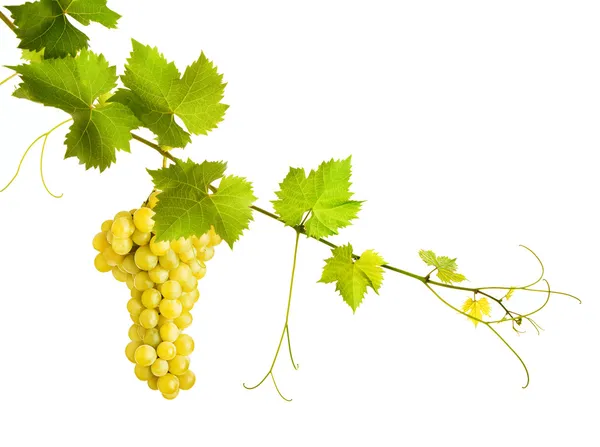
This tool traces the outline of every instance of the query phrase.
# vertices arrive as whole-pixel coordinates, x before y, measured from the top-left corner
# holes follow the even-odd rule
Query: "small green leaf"
[[[17,31],[17,35],[21,40],[19,48],[28,50],[37,51],[45,50],[44,58],[60,58],[68,55],[75,56],[78,51],[88,47],[88,37],[69,21],[68,15],[86,27],[93,21],[101,24],[108,28],[115,28],[120,15],[106,7],[106,0],[41,0],[36,2],[30,2],[17,6],[6,6],[11,12]]]
[[[445,256],[437,256],[432,250],[420,250],[419,255],[421,258],[428,266],[435,267],[437,276],[442,282],[450,284],[462,282],[466,280],[465,276],[455,271],[458,269],[456,258],[452,259]]]
[[[73,122],[66,140],[67,148],[65,158],[76,157],[88,169],[92,167],[99,168],[101,172],[110,166],[116,159],[116,150],[129,151],[129,144],[132,130],[141,125],[129,108],[117,103],[103,104],[97,101],[115,87],[117,79],[115,67],[111,67],[102,55],[98,55],[83,49],[77,57],[68,57],[61,59],[46,59],[37,63],[25,64],[11,68],[20,74],[22,82],[14,96],[31,100],[47,106],[61,109],[72,116]]]
[[[216,232],[232,247],[252,219],[251,205],[256,199],[253,192],[251,183],[240,177],[232,176],[224,176],[226,164],[222,162],[204,162],[198,165],[190,160],[186,162],[179,162],[163,169],[148,171],[152,177],[156,188],[161,190],[160,199],[155,209],[155,229],[158,240],[171,240],[194,235],[200,236],[205,233],[214,225]],[[218,191],[214,193],[210,190],[209,185],[220,179]]]
[[[157,135],[159,146],[184,147],[191,141],[190,133],[197,135],[201,134],[205,135],[221,122],[228,107],[220,102],[223,98],[225,85],[222,81],[222,75],[217,72],[217,68],[202,53],[197,61],[187,67],[182,77],[174,63],[168,62],[158,49],[143,45],[133,39],[133,50],[125,68],[125,74],[121,77],[124,84],[129,90],[119,90],[111,100],[129,106],[144,125]],[[175,117],[179,117],[188,130],[186,131],[175,121]]]
[[[368,287],[371,287],[377,294],[383,280],[383,270],[381,266],[386,264],[382,257],[372,250],[368,250],[363,253],[358,260],[354,260],[352,255],[353,251],[352,245],[347,245],[338,247],[332,250],[333,257],[327,259],[324,267],[322,276],[319,282],[328,283],[336,282],[336,291],[339,291],[344,300],[352,309],[354,313],[362,302]]]
[[[351,156],[344,160],[332,160],[322,163],[316,171],[312,170],[307,177],[303,169],[291,168],[288,174],[280,185],[280,190],[276,193],[278,200],[273,201],[274,208],[284,222],[290,226],[298,226],[309,211],[310,215],[305,224],[307,236],[318,238],[337,234],[339,229],[350,225],[351,221],[356,218],[362,202],[350,200],[354,193],[349,192],[351,172]]]

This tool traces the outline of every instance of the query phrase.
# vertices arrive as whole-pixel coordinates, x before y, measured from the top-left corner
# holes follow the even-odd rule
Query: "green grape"
[[[135,262],[138,267],[143,270],[149,271],[156,267],[158,263],[158,257],[152,253],[148,246],[142,246],[136,251],[135,256]]]
[[[178,396],[179,392],[179,390],[176,391],[176,392],[169,394],[162,393],[162,395],[165,399],[169,400],[173,400],[174,399]]]
[[[126,281],[126,283],[127,287],[131,290],[134,290],[134,276],[130,274],[128,274]]]
[[[131,341],[142,341],[145,335],[146,331],[144,328],[137,324],[132,324],[129,329],[128,334]]]
[[[209,246],[216,246],[220,244],[222,240],[222,239],[216,232],[213,225],[211,227],[208,233],[210,238]]]
[[[179,258],[175,252],[170,248],[165,255],[159,257],[159,263],[164,269],[169,270],[176,268],[180,264]]]
[[[152,288],[154,284],[150,279],[148,274],[146,271],[142,271],[138,273],[137,273],[134,278],[134,282],[135,288],[142,292],[145,290]]]
[[[124,259],[122,263],[122,266],[125,271],[133,275],[137,274],[140,270],[135,263],[134,256],[134,254],[128,254]]]
[[[171,300],[169,299],[165,299],[161,301],[159,306],[160,312],[165,318],[172,320],[180,316],[182,312],[182,305],[180,301],[175,299]]]
[[[183,313],[192,310],[195,304],[194,295],[191,293],[186,292],[182,294],[179,300],[182,304]]]
[[[188,293],[191,292],[196,289],[198,284],[198,280],[195,276],[191,276],[186,282],[182,284],[182,287],[183,291]]]
[[[193,277],[191,268],[187,264],[181,263],[179,266],[169,271],[169,278],[174,281],[178,281],[182,285],[192,277]]]
[[[127,306],[127,310],[128,310],[130,314],[138,315],[145,309],[140,300],[135,298],[132,298],[128,301]]]
[[[180,237],[180,238],[171,242],[171,248],[175,253],[179,254],[190,250],[192,247],[191,241],[182,237]]]
[[[184,356],[188,356],[194,351],[195,345],[193,338],[187,334],[181,334],[174,343],[176,348],[177,354]]]
[[[158,378],[158,388],[161,393],[169,395],[175,393],[179,390],[179,379],[175,375],[167,373],[167,374],[163,376]]]
[[[129,275],[128,273],[123,273],[120,269],[116,266],[112,268],[112,272],[113,276],[117,281],[122,282],[126,282]]]
[[[179,386],[181,390],[187,390],[191,389],[194,385],[196,381],[196,377],[193,371],[188,369],[186,372],[181,375],[178,376],[179,380]]]
[[[145,335],[143,339],[144,344],[150,345],[151,346],[156,349],[161,342],[162,340],[160,336],[159,330],[155,328],[149,328],[151,329],[147,329]]]
[[[94,249],[100,252],[103,252],[109,245],[109,244],[106,238],[106,232],[102,232],[97,234],[96,235],[93,239],[92,244]]]
[[[155,328],[158,323],[159,317],[158,312],[154,309],[145,309],[141,311],[139,317],[140,325],[146,329]]]
[[[140,341],[132,341],[126,345],[125,352],[126,356],[130,362],[135,363],[135,353],[138,347],[142,346],[143,343]]]
[[[176,356],[177,352],[174,343],[170,342],[162,341],[158,346],[156,350],[158,357],[167,361],[172,359]]]
[[[120,238],[114,237],[112,243],[112,247],[116,254],[121,255],[127,255],[131,250],[133,246],[133,242],[131,238]]]
[[[132,220],[130,215],[128,213],[129,217],[122,216],[115,219],[111,227],[111,231],[114,237],[119,238],[127,238],[131,237],[135,230],[135,227]]]
[[[101,231],[106,233],[110,231],[112,227],[113,221],[114,220],[107,220],[103,222],[101,226]]]
[[[188,312],[182,312],[180,316],[174,319],[174,323],[182,330],[187,328],[188,327],[192,324],[192,315]],[[140,316],[140,321],[141,319],[141,314]]]
[[[193,247],[189,250],[184,252],[179,253],[179,256],[182,261],[186,263],[190,262],[194,259],[196,259],[197,252],[196,251]]]
[[[144,306],[149,309],[154,309],[158,307],[160,303],[161,299],[161,293],[157,290],[155,288],[151,288],[146,290],[143,292],[141,301]]]
[[[117,266],[117,265],[122,263],[124,259],[124,256],[118,254],[111,248],[113,247],[107,247],[102,253],[108,265],[112,267]]]
[[[137,228],[131,237],[135,244],[139,246],[144,246],[148,244],[151,238],[152,234],[149,232],[142,232],[139,230]]]
[[[200,250],[207,246],[210,242],[210,234],[206,233],[204,234],[198,238],[196,238],[194,245],[197,250]]]
[[[172,300],[176,299],[180,297],[182,293],[182,287],[179,282],[174,280],[170,280],[165,282],[162,286],[161,291],[163,297],[168,300]]]
[[[155,222],[152,218],[156,213],[151,209],[146,207],[142,207],[134,213],[133,218],[134,225],[141,231],[147,233],[151,232],[154,227]]]
[[[169,275],[169,271],[165,269],[161,266],[159,265],[154,268],[148,272],[150,278],[153,282],[157,284],[161,284],[168,280]]]
[[[134,358],[136,363],[141,366],[150,366],[155,361],[157,357],[156,350],[152,346],[146,345],[140,345],[135,351]]]
[[[141,298],[143,293],[140,291],[134,288],[133,290],[132,288],[130,292],[131,298],[135,298],[141,301]]]
[[[169,372],[175,375],[181,375],[185,373],[189,368],[190,362],[189,357],[181,355],[176,355],[173,359],[169,361]]]
[[[157,196],[160,194],[160,191],[153,191],[148,200],[148,206],[152,209],[157,205],[159,200]]]
[[[151,371],[154,376],[160,377],[166,375],[168,372],[169,366],[168,362],[169,361],[159,358],[152,364],[151,369]]]
[[[158,386],[157,381],[158,381],[158,377],[157,377],[153,375],[153,376],[148,379],[148,385],[151,390],[158,390]]]
[[[214,254],[214,248],[212,247],[205,247],[205,248],[199,251],[198,250],[197,258],[202,261],[206,262],[213,258]]]
[[[112,270],[112,266],[110,266],[104,257],[102,253],[100,253],[95,257],[94,261],[94,265],[97,270],[102,273],[106,273]]]
[[[136,364],[134,368],[134,372],[136,376],[139,380],[145,381],[149,380],[152,376],[151,368],[148,366],[141,366],[137,364]]]
[[[172,342],[176,341],[179,336],[180,331],[176,324],[172,322],[168,321],[160,326],[160,335],[163,341],[168,342]]]
[[[154,254],[157,256],[164,256],[170,248],[170,242],[168,241],[162,241],[158,242],[156,236],[153,236],[151,240],[149,245],[152,252]]]

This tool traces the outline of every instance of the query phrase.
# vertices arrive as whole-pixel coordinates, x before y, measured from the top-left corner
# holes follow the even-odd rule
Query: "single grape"
[[[216,246],[220,244],[222,240],[222,239],[216,232],[213,225],[211,227],[208,233],[210,238],[209,246]]]
[[[188,293],[193,296],[194,300],[194,304],[195,303],[199,300],[200,294],[199,290],[197,288],[193,291]]]
[[[164,376],[168,373],[169,365],[168,366],[168,361],[160,358],[159,358],[152,364],[151,368],[152,374],[153,374],[158,377]]]
[[[163,267],[159,265],[154,268],[148,272],[150,278],[153,282],[157,284],[161,284],[168,280],[169,275],[169,271],[163,268]]]
[[[116,266],[112,268],[112,272],[113,276],[117,281],[122,282],[126,282],[129,275],[128,273],[124,272]]]
[[[135,256],[135,262],[138,267],[143,270],[147,271],[151,270],[157,266],[158,262],[158,257],[152,253],[148,246],[142,246],[136,251]]]
[[[133,246],[133,242],[131,238],[120,238],[114,237],[112,243],[112,247],[115,252],[119,255],[127,255],[131,250]]]
[[[127,306],[127,310],[128,310],[130,314],[138,315],[145,309],[140,300],[135,298],[132,298],[128,301]]]
[[[133,323],[138,324],[139,324],[139,314],[130,314],[130,318]]]
[[[194,295],[191,293],[186,292],[182,294],[179,300],[182,304],[183,313],[192,310],[195,304]]]
[[[122,216],[115,219],[111,227],[111,231],[114,237],[119,238],[127,238],[131,237],[135,230],[135,227],[132,220],[130,215],[128,213],[129,217]]]
[[[159,263],[164,269],[169,270],[176,268],[180,264],[179,258],[175,252],[170,248],[165,255],[159,257]]]
[[[179,379],[175,375],[167,373],[165,376],[159,377],[158,382],[158,387],[161,393],[166,394],[171,394],[176,393],[179,389]]]
[[[128,334],[129,337],[131,341],[142,341],[145,335],[146,331],[147,330],[137,324],[132,324],[129,329]]]
[[[140,341],[132,341],[126,345],[125,352],[126,356],[130,362],[135,363],[135,353],[138,347],[142,346],[143,343]]]
[[[130,294],[131,298],[135,298],[141,301],[141,299],[143,292],[140,291],[134,288],[135,289],[131,289]]]
[[[131,274],[133,275],[137,274],[140,270],[135,263],[134,256],[134,254],[128,254],[124,259],[121,266],[126,272]]]
[[[176,355],[173,359],[169,361],[169,372],[175,375],[181,375],[185,373],[189,368],[190,361],[188,356]]]
[[[158,386],[157,381],[158,381],[158,377],[157,377],[153,375],[153,376],[148,379],[148,385],[151,390],[158,390]]]
[[[180,316],[174,319],[174,323],[178,326],[178,328],[182,330],[185,329],[191,325],[193,320],[192,315],[188,312],[182,312]],[[140,322],[141,320],[141,314],[140,316]]]
[[[179,266],[169,271],[169,278],[174,281],[178,281],[181,284],[185,283],[187,280],[193,276],[190,266],[184,263],[180,263]]]
[[[186,263],[189,267],[192,274],[192,275],[197,276],[195,275],[199,274],[202,269],[202,266],[200,262],[197,258],[195,258],[190,261]]]
[[[168,241],[157,241],[156,235],[151,238],[149,246],[153,254],[157,256],[164,256],[170,248],[170,242]]]
[[[177,354],[184,356],[188,356],[194,351],[195,345],[193,338],[190,335],[181,333],[177,339],[174,343],[176,348]]]
[[[167,319],[173,320],[181,315],[182,311],[182,305],[180,301],[175,299],[163,299],[159,305],[160,313]]]
[[[103,252],[109,245],[109,244],[106,238],[106,232],[101,232],[97,234],[94,236],[92,243],[94,249],[100,252]]]
[[[147,271],[142,271],[138,273],[137,273],[134,278],[134,282],[135,288],[142,292],[145,290],[152,288],[154,284],[150,279]]]
[[[146,329],[155,328],[158,323],[159,317],[158,312],[154,309],[145,309],[141,311],[139,317],[140,325]]]
[[[120,211],[115,215],[114,220],[116,220],[121,217],[125,217],[131,219],[132,219],[131,213],[128,211]]]
[[[214,248],[209,246],[201,250],[199,250],[197,256],[198,260],[200,260],[204,262],[206,262],[213,258],[214,254]]]
[[[198,284],[198,280],[195,276],[191,276],[186,282],[182,284],[182,290],[187,293],[191,292],[196,289]]]
[[[144,246],[148,244],[152,236],[153,235],[149,232],[141,232],[140,230],[136,229],[136,230],[131,237],[134,243],[138,245],[139,246]]]
[[[102,273],[104,273],[108,272],[112,270],[112,266],[108,264],[108,263],[101,252],[95,257],[94,261],[94,265],[97,270]]]
[[[130,274],[129,273],[126,280],[126,284],[129,289],[132,290],[134,289],[134,276]]]
[[[168,321],[160,326],[160,335],[163,341],[168,342],[172,342],[176,341],[179,336],[180,331],[176,324],[172,322]]]
[[[107,247],[102,253],[108,265],[112,267],[117,266],[117,265],[122,263],[124,259],[124,256],[118,254],[111,248],[113,247]]]
[[[151,329],[147,329],[145,335],[143,339],[144,344],[150,345],[151,346],[156,349],[158,346],[162,341],[162,340],[160,336],[159,330],[155,328],[149,328]]]
[[[107,220],[103,222],[101,226],[101,231],[106,233],[110,231],[113,223],[113,220]]]
[[[157,196],[160,194],[160,191],[153,191],[148,200],[148,206],[152,209],[156,206],[159,200]]]
[[[169,360],[173,359],[176,355],[177,351],[174,343],[170,342],[163,341],[158,345],[157,350],[157,356],[165,360]]]
[[[182,237],[180,237],[180,238],[171,242],[171,248],[175,253],[179,254],[190,250],[192,247],[191,241]]]
[[[139,380],[145,381],[149,380],[152,376],[151,368],[148,366],[141,366],[137,364],[136,364],[134,368],[134,372],[136,376]]]
[[[155,361],[157,357],[156,350],[151,346],[143,344],[144,345],[139,346],[135,351],[134,357],[135,361],[138,365],[145,366],[150,366]]]
[[[210,234],[206,233],[195,239],[194,243],[195,249],[200,250],[207,246],[210,242]]]
[[[186,263],[190,262],[196,258],[197,253],[196,249],[192,247],[190,250],[183,252],[179,253],[180,260]]]
[[[174,280],[170,280],[165,282],[162,286],[161,291],[163,297],[168,300],[172,300],[176,299],[180,297],[182,293],[182,287],[179,282]]]
[[[186,372],[181,375],[178,376],[179,380],[179,386],[181,390],[187,390],[191,389],[194,385],[196,381],[196,377],[193,371],[188,369]]]
[[[154,309],[159,306],[161,298],[161,293],[157,290],[155,288],[151,288],[146,290],[143,292],[141,301],[144,306],[149,309]]]
[[[162,393],[162,395],[165,399],[169,400],[173,400],[174,399],[178,396],[179,392],[179,390],[176,391],[176,392],[169,394]]]
[[[155,221],[151,218],[156,214],[153,210],[147,207],[142,207],[135,212],[133,216],[133,221],[135,226],[141,231],[147,233],[151,232],[154,227]]]
[[[112,232],[110,231],[108,231],[106,235],[107,242],[110,244],[112,244],[113,240],[114,237]]]

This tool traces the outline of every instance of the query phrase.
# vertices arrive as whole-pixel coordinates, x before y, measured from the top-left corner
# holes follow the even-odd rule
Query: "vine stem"
[[[16,35],[17,33],[17,29],[13,22],[1,11],[0,12],[0,18]]]
[[[14,73],[6,78],[4,80],[0,81],[0,86],[9,81],[18,75],[18,73],[14,72],[16,73]]]
[[[284,325],[278,345],[271,365],[268,371],[262,379],[255,386],[247,386],[244,382],[243,387],[250,390],[258,388],[270,375],[280,397],[286,401],[291,402],[292,399],[286,398],[279,389],[276,382],[273,371],[285,337],[287,335],[289,353],[292,364],[296,370],[299,366],[294,363],[291,347],[291,343],[289,333],[289,317],[293,292],[294,279],[297,262],[297,257],[300,234],[301,234],[298,230],[296,233],[292,268],[288,300]]]

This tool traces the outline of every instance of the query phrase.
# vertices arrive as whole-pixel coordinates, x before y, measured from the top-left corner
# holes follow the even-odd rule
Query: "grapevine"
[[[194,386],[197,376],[188,368],[195,341],[183,331],[192,323],[191,311],[200,294],[197,285],[206,273],[206,267],[221,239],[232,249],[256,214],[275,220],[294,231],[293,258],[285,318],[271,364],[255,382],[242,383],[246,389],[256,389],[270,378],[279,397],[290,401],[278,384],[273,370],[282,351],[287,350],[293,369],[299,369],[293,355],[289,324],[300,240],[311,239],[331,248],[331,256],[325,260],[319,283],[333,284],[344,302],[356,313],[369,289],[379,295],[386,271],[417,279],[437,300],[475,325],[485,326],[507,347],[524,369],[524,389],[530,384],[530,374],[525,362],[499,328],[509,327],[519,335],[528,327],[540,333],[537,317],[555,294],[581,301],[571,294],[553,290],[546,279],[543,262],[531,248],[521,246],[539,264],[540,274],[527,285],[465,287],[466,276],[459,271],[456,258],[438,255],[429,249],[417,253],[424,264],[423,273],[415,273],[393,266],[372,248],[356,254],[351,244],[337,245],[327,240],[357,220],[363,201],[355,199],[351,188],[352,158],[325,161],[310,171],[292,166],[280,184],[273,205],[273,212],[257,206],[251,181],[228,173],[225,161],[195,161],[174,156],[170,149],[190,147],[194,136],[208,135],[224,118],[229,106],[222,102],[226,85],[216,66],[203,53],[182,72],[156,48],[132,39],[132,50],[121,75],[105,58],[89,49],[89,38],[82,29],[94,21],[109,29],[116,28],[120,15],[109,8],[104,0],[40,0],[7,8],[13,20],[0,10],[0,20],[19,38],[23,63],[7,67],[14,72],[0,83],[0,87],[17,77],[20,81],[12,96],[63,110],[69,117],[35,139],[24,153],[13,177],[0,192],[6,190],[17,178],[24,159],[41,139],[40,174],[44,188],[55,199],[63,196],[50,191],[43,176],[43,155],[50,135],[63,125],[71,124],[66,139],[65,158],[75,157],[87,169],[104,171],[117,162],[117,151],[129,152],[132,140],[159,153],[163,167],[148,170],[154,189],[139,209],[121,212],[103,223],[92,244],[98,252],[93,263],[98,271],[109,273],[128,286],[131,294],[126,306],[132,320],[125,355],[134,365],[134,374],[169,400]],[[543,303],[523,313],[513,310],[512,303],[524,295],[540,295]],[[445,296],[448,291],[465,292],[462,304]],[[153,142],[134,132],[142,127],[155,134]]]

